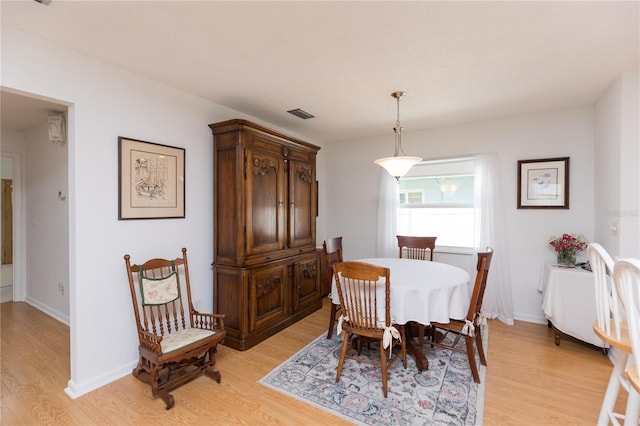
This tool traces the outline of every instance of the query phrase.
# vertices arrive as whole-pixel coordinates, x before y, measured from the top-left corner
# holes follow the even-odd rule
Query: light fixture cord
[[[398,156],[401,151],[404,155],[404,152],[401,145],[401,138],[402,128],[400,124],[400,106],[399,108],[400,100],[400,96],[397,97],[397,118],[394,129],[395,138],[395,142],[394,157]]]

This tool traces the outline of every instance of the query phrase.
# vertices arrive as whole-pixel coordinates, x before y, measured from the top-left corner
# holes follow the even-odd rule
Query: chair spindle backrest
[[[622,300],[624,304],[628,327],[629,338],[632,350],[632,356],[637,369],[640,365],[640,260],[636,259],[621,259],[615,262],[613,270],[613,278]]]
[[[342,236],[338,237],[335,237],[328,239],[323,242],[323,249],[325,261],[325,267],[329,276],[330,276],[332,281],[334,278],[333,265],[343,261]]]
[[[397,235],[397,238],[399,250],[399,257],[403,258],[423,260],[429,260],[433,261],[433,256],[437,237],[425,237],[405,236]]]
[[[379,329],[378,323],[383,321],[378,311],[384,308],[384,323],[386,327],[391,326],[390,306],[390,269],[362,262],[342,262],[334,265],[334,273],[343,316],[347,317],[351,328],[360,331]],[[381,302],[382,291],[384,291],[384,306]]]
[[[589,261],[593,274],[594,282],[597,319],[599,329],[609,336],[613,336],[611,328],[611,321],[613,318],[614,330],[616,339],[621,339],[621,332],[620,323],[622,319],[622,315],[621,302],[617,287],[613,282],[613,277],[614,261],[604,248],[600,244],[594,243],[589,243],[587,250]]]
[[[130,288],[138,329],[161,335],[169,334],[193,326],[191,312],[192,308],[186,251],[183,247],[183,257],[171,260],[157,258],[149,260],[142,264],[131,264],[129,255],[124,256],[129,277]]]

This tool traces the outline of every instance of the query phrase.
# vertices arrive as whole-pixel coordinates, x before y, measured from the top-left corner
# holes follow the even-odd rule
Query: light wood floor
[[[340,425],[348,422],[256,383],[259,379],[326,330],[329,308],[326,300],[324,308],[248,351],[240,352],[223,346],[218,349],[217,365],[222,374],[222,383],[218,384],[204,376],[174,391],[175,407],[166,412],[161,399],[151,399],[149,387],[130,375],[74,400],[63,392],[69,378],[69,331],[67,327],[25,303],[1,303],[1,402],[0,425],[91,425],[95,424],[176,425],[184,424],[197,425]],[[485,425],[595,425],[611,366],[610,361],[597,349],[566,337],[558,348],[554,345],[552,331],[543,325],[517,322],[515,326],[508,326],[496,321],[490,321],[484,419]],[[618,410],[624,410],[627,394],[622,390],[618,403]]]

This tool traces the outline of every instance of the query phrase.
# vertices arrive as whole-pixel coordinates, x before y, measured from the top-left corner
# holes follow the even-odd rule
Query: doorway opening
[[[69,215],[67,202],[58,201],[52,195],[68,188],[68,149],[66,143],[51,143],[49,136],[49,117],[54,115],[67,117],[67,105],[37,95],[0,88],[2,145],[1,155],[2,159],[2,281],[1,300],[26,301],[41,310],[68,325],[70,316],[68,280],[69,274]],[[57,262],[52,264],[51,253],[56,253]],[[29,276],[30,287],[26,282]],[[58,255],[64,249],[64,255]],[[53,283],[47,277],[52,276]]]

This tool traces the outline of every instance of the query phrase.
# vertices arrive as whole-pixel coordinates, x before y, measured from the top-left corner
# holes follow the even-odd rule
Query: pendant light
[[[397,182],[399,182],[399,178],[405,175],[410,170],[412,166],[422,161],[422,158],[414,156],[405,156],[401,144],[401,140],[402,128],[400,124],[400,115],[399,110],[400,98],[405,95],[405,91],[396,91],[391,94],[392,97],[396,98],[397,104],[397,118],[394,129],[395,139],[395,148],[393,157],[388,157],[375,160],[375,163],[386,169],[391,176],[395,177]],[[399,155],[401,153],[404,155]]]

